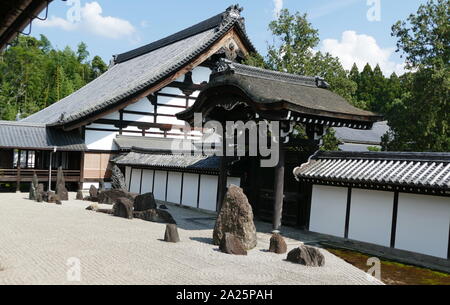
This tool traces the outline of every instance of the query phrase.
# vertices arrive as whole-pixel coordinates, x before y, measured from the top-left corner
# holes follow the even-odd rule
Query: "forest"
[[[338,58],[315,50],[320,42],[318,30],[309,22],[307,14],[292,13],[285,9],[281,11],[279,18],[268,25],[273,37],[273,43],[268,45],[266,55],[253,54],[246,59],[247,64],[296,74],[323,77],[330,85],[332,90],[341,95],[357,107],[382,114],[388,122],[391,130],[383,137],[383,150],[394,151],[425,151],[446,152],[450,151],[450,106],[449,89],[450,73],[449,69],[450,53],[450,0],[430,0],[427,4],[421,5],[416,13],[412,14],[405,21],[399,21],[392,26],[392,36],[397,38],[397,48],[405,60],[407,72],[402,75],[385,76],[379,66],[371,67],[368,63],[361,72],[356,65],[348,72],[344,69]],[[90,57],[87,45],[81,41],[76,51],[68,47],[61,50],[55,49],[47,38],[41,34],[39,39],[22,35],[5,51],[0,54],[0,120],[13,120],[26,117],[56,102],[82,87],[106,71],[109,66],[98,56]],[[333,130],[329,130],[325,138],[324,148],[330,150],[336,149],[338,143],[333,134]]]

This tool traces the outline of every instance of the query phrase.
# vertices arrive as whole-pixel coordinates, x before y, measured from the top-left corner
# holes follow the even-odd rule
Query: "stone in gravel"
[[[88,196],[92,199],[94,199],[98,198],[98,192],[97,188],[93,185],[91,185],[89,191],[89,195],[91,196]]]
[[[153,209],[157,209],[156,201],[155,201],[153,193],[147,193],[145,194],[136,196],[135,200],[134,201],[134,211],[138,212]]]
[[[41,193],[37,193],[36,196],[36,201],[39,203],[43,202],[43,194]]]
[[[279,234],[273,234],[270,240],[270,244],[269,251],[270,252],[278,254],[285,254],[287,251],[287,245],[283,237]]]
[[[77,191],[76,200],[84,200],[83,192],[84,191],[81,190]]]
[[[37,173],[34,173],[31,184],[30,185],[30,190],[29,199],[32,200],[36,200],[37,195],[38,191],[38,184],[39,186],[38,178],[36,174]]]
[[[133,203],[131,200],[122,197],[117,199],[115,205],[114,203],[113,210],[114,216],[119,217],[131,219],[133,218]]]
[[[162,204],[159,206],[159,209],[164,210],[168,210],[168,207],[166,205]]]
[[[97,203],[93,203],[89,205],[86,209],[86,210],[93,211],[98,211],[99,209],[99,207]]]
[[[115,189],[120,189],[125,190],[127,189],[125,181],[125,178],[123,174],[120,170],[117,165],[114,165],[112,169],[112,178],[111,176],[112,182],[112,188]]]
[[[57,176],[56,189],[56,193],[62,201],[66,201],[69,199],[68,196],[68,191],[65,185],[65,180],[62,167],[59,167],[58,169]]]
[[[49,191],[51,192],[47,192],[47,198],[46,202],[49,203],[56,203],[60,200],[58,195],[57,195],[53,192]]]
[[[321,252],[316,248],[311,247],[307,246],[301,246],[298,248],[294,249],[288,253],[287,260],[291,262],[311,267],[321,267],[325,265],[325,258]]]
[[[126,198],[134,202],[136,197],[138,196],[138,194],[127,192],[126,190],[118,189],[111,189],[109,190],[105,190],[98,193],[98,202],[104,204],[108,204],[113,205],[119,197],[120,198]]]
[[[250,204],[242,189],[234,185],[231,185],[227,192],[220,212],[216,222],[213,234],[213,241],[215,245],[219,245],[224,237],[225,233],[231,233],[239,239],[246,250],[252,249],[257,245],[256,229],[253,220],[253,212]]]
[[[62,205],[62,204],[61,200],[57,199],[56,198],[55,204],[58,205]]]
[[[164,241],[174,243],[180,242],[179,233],[178,235],[177,225],[173,224],[167,224],[164,238]]]
[[[230,233],[225,233],[220,243],[219,249],[224,253],[225,253],[233,255],[247,255],[247,251],[244,248],[244,247],[239,238]]]
[[[36,191],[36,201],[38,202],[42,202],[46,200],[46,192],[44,190],[44,185],[42,184],[38,184]]]
[[[141,219],[147,221],[159,223],[172,224],[176,224],[176,222],[173,218],[169,212],[163,210],[151,209],[150,210],[135,212],[133,214],[135,218]]]
[[[99,209],[97,210],[96,211],[96,212],[110,215],[114,215],[114,213],[113,209]]]

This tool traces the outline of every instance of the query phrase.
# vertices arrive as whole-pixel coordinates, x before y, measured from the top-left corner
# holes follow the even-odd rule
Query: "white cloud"
[[[277,18],[279,16],[280,12],[283,8],[283,0],[273,0],[274,6],[274,17]]]
[[[110,16],[103,16],[102,8],[98,2],[85,3],[85,6],[80,8],[80,21],[76,22],[71,22],[62,18],[53,16],[45,21],[36,20],[36,25],[43,27],[53,27],[60,28],[66,31],[82,30],[93,34],[99,36],[114,39],[118,39],[124,37],[132,38],[136,34],[136,30],[130,22],[126,20]]]
[[[358,34],[354,31],[344,31],[340,41],[335,39],[324,39],[321,45],[320,51],[327,52],[336,57],[339,57],[345,69],[350,70],[355,62],[361,71],[368,62],[374,68],[378,63],[384,74],[388,76],[394,72],[400,75],[405,72],[404,63],[400,64],[393,61],[392,56],[395,52],[395,48],[381,48],[374,37],[363,34]]]

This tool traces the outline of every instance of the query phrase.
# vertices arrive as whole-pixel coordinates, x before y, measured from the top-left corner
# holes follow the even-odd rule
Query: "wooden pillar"
[[[20,192],[21,174],[21,150],[18,150],[17,170],[16,181],[16,192]]]
[[[282,214],[284,198],[284,184],[285,162],[285,152],[283,140],[280,136],[279,138],[279,158],[277,166],[275,168],[274,179],[275,177],[274,188],[274,203],[273,224],[273,228],[274,232],[279,230],[281,226]]]

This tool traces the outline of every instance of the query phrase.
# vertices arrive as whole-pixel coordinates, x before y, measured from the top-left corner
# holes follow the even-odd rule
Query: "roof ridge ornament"
[[[330,88],[330,84],[327,82],[326,81],[324,78],[320,77],[317,76],[315,79],[316,82],[316,86],[319,88],[328,89]]]
[[[237,21],[243,30],[245,31],[245,19],[241,16],[241,12],[245,9],[239,6],[239,4],[235,4],[228,7],[224,13],[222,15],[222,21],[219,27],[218,26],[218,31],[219,31],[233,21]]]
[[[212,74],[224,72],[233,70],[235,68],[233,64],[233,61],[230,60],[225,58],[220,58],[215,64]]]

